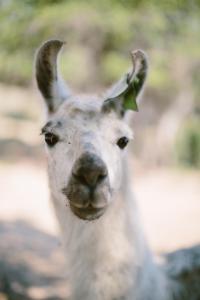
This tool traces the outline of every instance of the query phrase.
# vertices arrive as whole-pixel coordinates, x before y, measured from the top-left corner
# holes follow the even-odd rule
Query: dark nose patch
[[[86,185],[90,187],[94,188],[106,178],[108,173],[107,174],[107,169],[105,164],[101,158],[95,154],[93,153],[87,152],[83,154],[82,154],[80,158],[76,161],[72,171],[73,175],[77,180]]]

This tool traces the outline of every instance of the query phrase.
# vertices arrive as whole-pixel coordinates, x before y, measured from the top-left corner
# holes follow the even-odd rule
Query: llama
[[[139,49],[131,53],[132,61],[132,70],[125,74],[120,81],[101,97],[93,96],[80,96],[72,94],[64,82],[59,72],[57,61],[58,55],[64,43],[58,40],[51,40],[44,43],[39,49],[36,56],[36,78],[38,86],[44,98],[48,113],[48,119],[42,130],[46,144],[50,191],[51,196],[60,228],[66,256],[66,269],[71,289],[71,300],[176,300],[182,299],[195,300],[200,299],[200,246],[181,250],[163,256],[160,262],[156,262],[146,242],[141,226],[129,176],[127,157],[127,146],[134,136],[128,124],[127,110],[137,110],[137,101],[143,89],[148,69],[148,63],[145,53]]]

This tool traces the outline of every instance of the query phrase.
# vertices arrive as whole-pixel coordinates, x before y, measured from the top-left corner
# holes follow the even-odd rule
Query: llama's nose
[[[74,177],[79,181],[84,184],[90,187],[90,188],[94,188],[104,180],[107,176],[107,169],[105,164],[101,158],[95,154],[91,153],[83,153],[80,158],[76,161],[72,172]]]

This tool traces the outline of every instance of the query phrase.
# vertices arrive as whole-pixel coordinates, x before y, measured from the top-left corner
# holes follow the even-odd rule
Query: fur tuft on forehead
[[[101,109],[103,101],[102,99],[92,95],[80,95],[76,96],[73,96],[68,99],[68,101],[64,102],[61,106],[59,110],[59,112],[64,111],[71,115],[71,114],[88,113],[98,113],[102,110]]]

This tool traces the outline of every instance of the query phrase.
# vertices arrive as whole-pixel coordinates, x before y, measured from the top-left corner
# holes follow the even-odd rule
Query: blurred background
[[[196,0],[172,0],[167,1],[145,0],[89,0],[85,1],[77,0],[23,0],[19,1],[9,0],[0,0],[0,185],[1,192],[0,209],[0,300],[29,299],[64,299],[69,292],[68,287],[64,284],[63,259],[62,249],[59,242],[57,224],[48,197],[48,188],[46,172],[46,164],[42,137],[39,135],[44,116],[42,101],[34,81],[33,61],[36,50],[41,43],[50,38],[59,38],[67,42],[61,58],[61,66],[63,74],[68,83],[74,90],[84,92],[102,92],[119,78],[130,66],[130,51],[139,48],[145,50],[149,57],[150,67],[146,90],[132,124],[135,134],[135,140],[132,151],[134,156],[131,161],[134,179],[135,192],[140,210],[145,231],[150,244],[155,252],[168,251],[195,244],[200,242],[200,72],[200,2]]]

